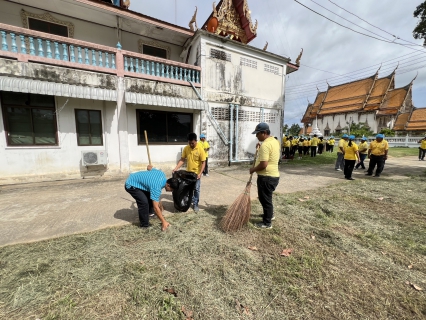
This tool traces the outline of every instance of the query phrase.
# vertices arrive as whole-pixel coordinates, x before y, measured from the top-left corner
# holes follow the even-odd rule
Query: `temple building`
[[[301,121],[304,125],[303,134],[309,134],[310,130],[316,119],[317,121],[319,130],[326,136],[333,134],[339,134],[346,131],[349,123],[363,124],[375,133],[380,131],[385,128],[392,129],[399,114],[411,113],[414,108],[412,101],[412,90],[414,79],[410,83],[403,87],[395,88],[395,70],[390,74],[382,78],[378,77],[379,69],[375,74],[367,78],[334,86],[329,85],[327,90],[323,92],[318,92],[314,102],[308,104],[306,111]]]

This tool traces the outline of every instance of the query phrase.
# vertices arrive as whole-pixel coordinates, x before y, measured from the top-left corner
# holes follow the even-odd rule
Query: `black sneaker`
[[[272,225],[267,225],[263,223],[258,223],[254,225],[256,227],[254,228],[263,229],[272,229]]]

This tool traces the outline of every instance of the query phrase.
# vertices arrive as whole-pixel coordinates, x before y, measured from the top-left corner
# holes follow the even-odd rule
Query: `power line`
[[[342,75],[342,76],[351,75],[355,75],[361,73],[365,73],[368,71],[361,72],[361,70],[366,70],[370,69],[375,68],[377,69],[380,65],[384,66],[388,64],[387,62],[393,61],[405,56],[414,54],[414,53],[410,53],[405,55],[388,60],[383,61],[382,63],[378,63],[367,67],[352,71],[348,73]],[[302,87],[313,87],[315,83],[316,84],[323,84],[324,81],[333,81],[338,78],[341,78],[341,76],[335,76],[337,77],[324,78],[316,81],[310,82],[303,84],[298,87],[294,86],[289,86],[285,88],[291,90],[299,89]],[[401,59],[398,62],[420,56],[422,54],[415,54],[416,55],[407,58]],[[415,59],[414,61],[418,60],[419,59]],[[385,70],[384,68],[382,72]]]
[[[423,51],[409,47],[408,47],[404,44],[398,43],[398,42],[381,39],[364,33],[357,31],[349,27],[343,25],[329,18],[318,12],[303,4],[297,0],[293,0],[297,3],[311,11],[320,16],[342,27],[350,30],[356,33],[375,39],[383,42],[400,45],[408,48],[412,50],[418,51],[421,52],[426,53],[425,51]]]
[[[414,45],[423,47],[423,46],[403,39],[383,29],[372,24],[366,20],[353,13],[342,7],[330,0],[327,0],[331,3],[339,8],[352,15],[356,17],[369,25],[382,31],[390,35],[395,38],[406,42]]]

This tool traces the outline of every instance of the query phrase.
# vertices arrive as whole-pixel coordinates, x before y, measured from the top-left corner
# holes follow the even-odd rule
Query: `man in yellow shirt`
[[[314,134],[313,139],[312,137],[310,148],[311,146],[311,157],[316,157],[317,149],[319,141],[319,140],[316,134]]]
[[[367,156],[368,151],[368,147],[367,138],[363,137],[361,138],[361,142],[358,147],[359,149],[360,160],[355,167],[355,170],[357,170],[361,165],[362,169],[366,169],[364,163],[364,161]]]
[[[371,176],[373,173],[375,167],[377,164],[376,174],[375,172],[375,177],[380,177],[384,167],[385,160],[387,160],[388,149],[389,149],[387,141],[384,140],[384,134],[377,134],[375,140],[371,142],[368,151],[368,157],[370,160],[369,167],[366,175]]]
[[[269,125],[266,123],[259,123],[252,134],[256,134],[256,138],[262,143],[259,149],[258,156],[254,167],[249,170],[250,174],[257,172],[258,176],[257,181],[258,194],[259,200],[263,208],[263,218],[261,223],[255,225],[257,228],[266,229],[272,228],[272,221],[274,218],[274,210],[273,206],[272,195],[278,184],[280,175],[278,169],[278,163],[280,152],[280,147],[278,141],[273,138],[270,134]]]
[[[290,159],[290,155],[291,151],[290,153],[291,146],[293,139],[293,138],[291,135],[284,143],[284,151],[285,159]]]
[[[199,143],[202,147],[204,150],[206,155],[205,166],[204,170],[203,171],[203,176],[209,176],[208,171],[208,161],[210,145],[209,144],[206,140],[206,138],[205,134],[201,134]]]
[[[421,145],[419,148],[419,161],[424,161],[424,160],[426,153],[426,136],[425,138],[418,141]]]
[[[173,172],[178,170],[185,162],[187,159],[187,171],[195,173],[197,176],[197,180],[192,201],[194,211],[197,212],[199,211],[198,202],[199,204],[201,175],[204,170],[206,157],[203,147],[197,143],[197,135],[194,133],[189,133],[187,136],[188,144],[183,150],[181,158],[178,163]]]
[[[328,152],[333,153],[334,149],[335,142],[334,135],[333,137],[332,135],[328,141],[328,150],[326,151],[330,151]]]
[[[344,134],[340,140],[338,145],[337,158],[335,166],[335,170],[338,171],[342,171],[344,168],[344,150],[348,143],[349,136],[346,134]]]

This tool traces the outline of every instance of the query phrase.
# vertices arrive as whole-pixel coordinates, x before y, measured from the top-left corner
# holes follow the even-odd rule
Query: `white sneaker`
[[[337,171],[342,171],[339,167],[338,169],[334,169]]]
[[[205,176],[209,176],[209,174],[205,174]]]

